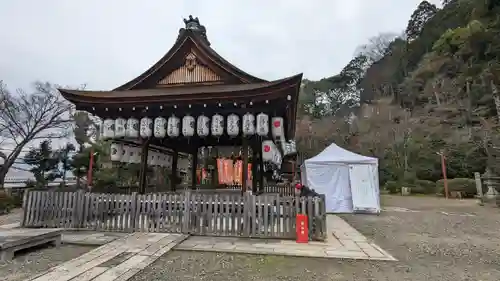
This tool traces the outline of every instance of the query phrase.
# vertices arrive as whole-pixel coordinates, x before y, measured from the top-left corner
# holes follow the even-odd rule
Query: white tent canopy
[[[320,153],[314,157],[306,160],[301,168],[302,182],[320,194],[325,194],[326,200],[326,212],[337,213],[368,212],[373,213],[380,213],[380,207],[378,173],[378,159],[357,154],[342,148],[333,143]]]

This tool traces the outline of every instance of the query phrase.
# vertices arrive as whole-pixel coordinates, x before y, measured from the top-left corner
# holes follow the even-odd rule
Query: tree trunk
[[[441,104],[441,102],[439,94],[437,89],[436,88],[436,83],[434,83],[433,86],[433,92],[436,99],[437,106],[440,106]]]
[[[5,179],[7,173],[2,170],[4,169],[1,169],[0,172],[0,189],[4,189],[4,185]]]

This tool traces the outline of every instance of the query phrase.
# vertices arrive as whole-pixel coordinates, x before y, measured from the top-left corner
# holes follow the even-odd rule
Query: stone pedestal
[[[411,194],[411,188],[409,187],[401,187],[401,195],[403,196],[407,196]]]
[[[486,185],[488,189],[485,195],[486,198],[489,199],[493,199],[497,197],[498,193],[494,186],[492,181],[490,179],[492,175],[491,171],[488,169],[487,168],[485,175],[486,181]]]

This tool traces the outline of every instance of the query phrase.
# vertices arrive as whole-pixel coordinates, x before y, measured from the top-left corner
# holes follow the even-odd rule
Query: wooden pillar
[[[140,165],[139,182],[139,193],[141,194],[145,194],[147,185],[147,171],[148,169],[147,164],[149,145],[149,139],[142,144],[141,161]]]
[[[259,147],[258,143],[259,143],[257,139],[254,139],[252,143],[252,170],[252,190],[253,194],[256,194],[258,190],[257,189],[258,178],[257,177],[257,173],[259,162]]]
[[[259,139],[258,144],[259,148],[258,152],[259,156],[258,164],[259,162],[259,193],[265,192],[264,191],[264,166],[262,150],[262,139]]]
[[[217,146],[213,148],[215,149],[214,150],[215,160],[214,167],[212,175],[212,182],[214,186],[218,187],[219,185],[219,178],[218,173],[219,175],[219,171],[218,167],[217,162],[219,155],[219,150]]]
[[[244,193],[247,191],[248,171],[248,141],[246,137],[244,136],[243,135],[242,144],[242,157],[243,161],[242,174],[242,193]]]
[[[177,149],[175,149],[173,150],[172,161],[172,168],[171,185],[171,189],[172,191],[176,191],[176,188],[177,182],[179,178],[177,174],[178,157],[179,155]]]
[[[203,169],[208,175],[209,157],[209,149],[207,147],[203,146]],[[203,177],[203,172],[202,175]]]
[[[198,146],[195,146],[194,152],[192,154],[192,161],[191,180],[191,189],[196,189],[196,173],[198,161]]]

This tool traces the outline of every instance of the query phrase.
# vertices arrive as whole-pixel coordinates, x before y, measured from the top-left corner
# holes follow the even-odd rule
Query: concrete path
[[[299,244],[294,241],[287,240],[253,239],[222,237],[208,237],[192,236],[174,248],[177,250],[208,251],[219,252],[244,253],[271,255],[281,255],[306,257],[339,258],[377,260],[396,261],[396,259],[373,243],[338,216],[332,215],[328,215],[327,219],[328,235],[327,241],[323,242],[312,242],[305,244]]]
[[[31,278],[25,281],[123,281],[127,280],[152,263],[161,256],[168,252],[175,246],[187,238],[187,235],[177,234],[143,233],[133,233],[97,248],[79,257],[52,268],[48,271]]]

